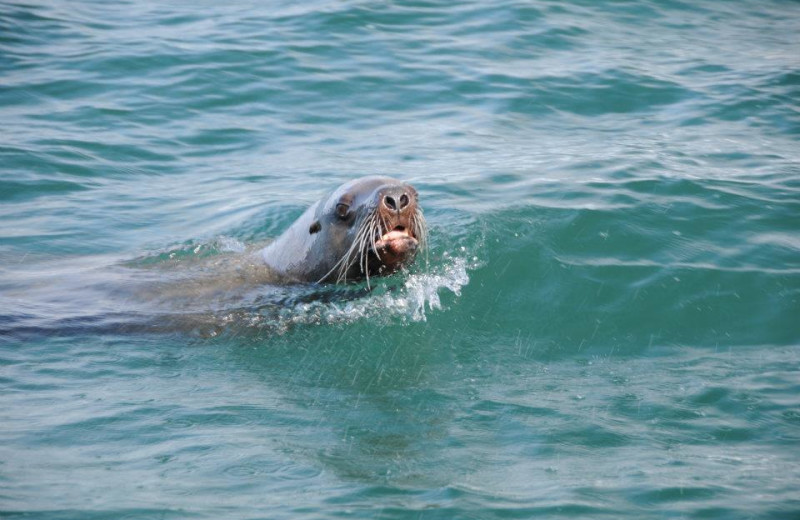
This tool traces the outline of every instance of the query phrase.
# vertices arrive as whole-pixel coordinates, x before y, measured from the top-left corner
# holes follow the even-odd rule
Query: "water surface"
[[[79,2],[1,2],[0,19],[0,511],[9,518],[588,518],[792,518],[800,515],[800,228],[800,44],[800,5],[785,1],[683,2],[607,1],[387,2],[202,2],[180,6],[157,2]],[[278,235],[319,196],[347,180],[370,173],[397,176],[417,186],[430,230],[430,249],[415,266],[372,287],[250,287],[230,297],[159,298],[153,287],[182,287]]]

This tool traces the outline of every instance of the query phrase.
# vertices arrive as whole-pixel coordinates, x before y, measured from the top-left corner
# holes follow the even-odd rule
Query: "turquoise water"
[[[800,500],[800,4],[786,1],[684,2],[587,1],[407,2],[79,2],[0,2],[0,510],[6,518],[81,519],[291,518],[474,519],[515,518],[799,518]],[[376,284],[334,288],[245,286],[223,296],[202,290],[207,279],[280,233],[311,203],[342,182],[366,174],[388,174],[415,184],[430,227],[430,250],[412,269]]]

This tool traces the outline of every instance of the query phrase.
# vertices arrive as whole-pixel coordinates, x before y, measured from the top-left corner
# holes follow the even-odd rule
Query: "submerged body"
[[[281,328],[285,322],[282,312],[295,304],[352,297],[359,294],[313,284],[355,281],[392,273],[412,263],[418,251],[424,247],[426,235],[425,223],[417,203],[417,192],[412,186],[387,177],[369,177],[346,183],[310,207],[279,237],[262,249],[239,243],[206,244],[201,254],[196,244],[131,260],[119,265],[104,266],[105,258],[86,259],[70,264],[61,259],[57,268],[48,268],[49,278],[39,273],[23,292],[8,288],[3,295],[10,302],[33,297],[44,311],[38,313],[16,312],[0,315],[0,334],[43,334],[72,332],[186,332],[212,336],[234,323],[255,325],[261,330],[273,324]],[[305,287],[291,284],[311,284]]]
[[[389,274],[412,263],[417,252],[424,246],[426,230],[416,191],[411,185],[388,177],[368,177],[347,182],[310,207],[280,236],[259,253],[269,269],[287,282],[345,282]]]

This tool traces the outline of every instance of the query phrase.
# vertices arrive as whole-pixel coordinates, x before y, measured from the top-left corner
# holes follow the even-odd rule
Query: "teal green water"
[[[0,2],[0,510],[6,518],[74,519],[304,518],[457,519],[534,518],[799,518],[800,503],[800,3],[783,1],[681,2],[499,0],[495,2],[383,1],[79,2]],[[249,287],[224,299],[158,297],[163,287],[181,287],[276,236],[324,192],[356,176],[379,173],[414,183],[430,227],[430,249],[414,267],[371,288]]]

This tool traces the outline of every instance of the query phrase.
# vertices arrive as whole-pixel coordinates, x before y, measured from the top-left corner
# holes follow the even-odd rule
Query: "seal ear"
[[[314,234],[320,231],[321,230],[321,226],[320,222],[317,220],[313,222],[309,228],[309,234]]]

